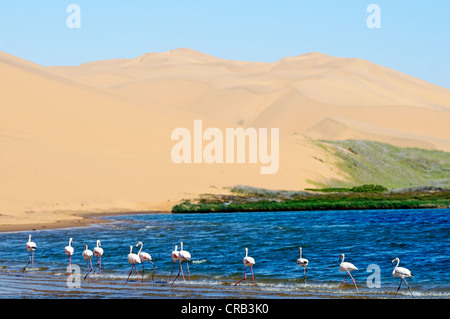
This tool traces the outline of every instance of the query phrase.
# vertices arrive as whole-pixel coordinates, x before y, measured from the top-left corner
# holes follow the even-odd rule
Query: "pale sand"
[[[274,63],[255,63],[240,61],[229,61],[188,49],[179,49],[161,53],[149,53],[134,59],[120,59],[90,62],[76,67],[44,67],[0,52],[0,87],[2,100],[0,112],[0,230],[6,230],[75,225],[92,222],[90,214],[167,211],[182,199],[196,196],[201,193],[222,193],[229,187],[239,184],[272,189],[301,189],[311,186],[310,181],[325,181],[331,178],[343,178],[331,159],[310,139],[334,139],[355,138],[380,141],[402,146],[411,146],[450,151],[450,90],[436,86],[412,77],[363,60],[338,58],[316,53],[286,58]],[[172,129],[184,126],[192,131],[194,119],[202,119],[204,128],[253,127],[280,128],[280,169],[276,175],[263,175],[259,173],[260,164],[204,164],[176,165],[171,161],[170,152],[175,142],[170,140]]]

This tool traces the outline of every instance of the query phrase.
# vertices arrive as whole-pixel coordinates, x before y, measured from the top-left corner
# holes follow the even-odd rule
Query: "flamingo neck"
[[[397,269],[398,265],[399,266],[400,261],[397,257],[397,263],[394,269],[394,270]]]
[[[28,242],[31,242],[31,234],[29,234],[29,238]]]
[[[140,254],[143,247],[143,243],[140,243],[141,246],[139,251],[138,254]]]
[[[302,249],[300,246],[299,251],[300,258],[302,258]]]
[[[346,255],[342,254],[342,264],[344,262],[345,256]]]

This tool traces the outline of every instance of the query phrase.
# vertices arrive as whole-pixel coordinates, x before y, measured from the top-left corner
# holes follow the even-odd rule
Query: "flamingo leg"
[[[94,276],[95,274],[95,272],[97,268],[99,265],[99,257],[97,257],[97,263],[95,268],[93,272]]]
[[[86,279],[92,269],[92,262],[91,265],[91,270],[89,267],[89,262],[86,260],[87,267],[88,271],[84,278],[85,279]]]
[[[128,277],[126,283],[128,283],[129,278],[132,272],[134,266],[133,263]]]
[[[99,274],[101,274],[101,256],[99,259]]]
[[[408,289],[410,292],[412,297],[414,298],[414,297],[411,290],[410,291],[410,287],[406,281],[406,280],[404,277],[403,280],[404,280],[406,285],[407,285]]]
[[[355,282],[355,281],[349,271],[349,274],[352,279],[355,286],[356,290],[358,290],[357,286]]]
[[[179,276],[181,271],[181,265],[179,271],[177,275],[172,283],[172,286],[176,280]]]
[[[143,267],[142,274],[142,282],[144,278],[144,273],[145,267],[144,266],[145,262],[142,262]]]
[[[148,261],[153,264],[153,270],[152,277],[152,281],[154,281],[155,267],[156,267],[154,263],[152,261]]]
[[[69,256],[69,276],[72,272],[71,265],[71,256]]]
[[[304,271],[304,283],[306,283],[306,273],[307,269],[305,266]]]
[[[173,272],[175,262],[173,262],[173,264],[171,274],[169,279],[169,283],[170,282]]]
[[[29,252],[30,259],[26,266],[24,267],[23,272],[24,272],[30,263],[31,261],[31,256]]]
[[[179,262],[180,266],[181,273],[183,277],[184,282],[185,280],[185,279],[182,267],[181,261]]]
[[[343,283],[340,289],[342,289],[346,281],[346,279],[348,272],[346,272],[345,278]]]
[[[401,287],[402,281],[402,279],[400,279],[400,283],[396,292],[395,296],[396,296]]]
[[[188,271],[189,280],[190,282],[190,274],[189,265],[187,261],[186,262],[186,263]]]
[[[32,268],[34,268],[34,249],[32,252],[32,259],[31,257],[32,264]]]
[[[251,265],[252,280],[252,285],[254,288],[254,278],[253,269]]]
[[[137,269],[135,265],[133,265],[135,269],[137,276],[138,282],[140,285],[139,275]]]
[[[247,276],[247,268],[245,265],[245,274],[244,278],[235,283],[235,286],[241,282],[241,281],[246,280]]]

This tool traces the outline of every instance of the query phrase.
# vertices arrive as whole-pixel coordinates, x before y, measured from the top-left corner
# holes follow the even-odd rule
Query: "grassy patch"
[[[423,190],[418,191],[414,189],[391,192],[351,192],[321,193],[307,193],[303,192],[299,193],[285,191],[267,192],[263,192],[262,189],[254,189],[250,188],[243,192],[243,187],[239,187],[238,195],[222,195],[204,194],[196,202],[185,201],[173,207],[172,211],[175,213],[194,213],[227,212],[272,211],[337,210],[391,209],[422,208],[433,208],[446,207],[450,205],[450,190],[437,189]]]
[[[402,148],[383,143],[368,141],[345,140],[347,141],[323,141],[324,145],[328,146],[327,150],[333,157],[337,159],[337,166],[343,173],[347,177],[347,181],[337,180],[330,180],[325,184],[319,186],[330,188],[350,187],[348,185],[363,184],[379,184],[383,185],[389,189],[400,188],[406,188],[418,186],[428,186],[444,188],[450,188],[450,153],[436,150],[428,150],[416,148]]]

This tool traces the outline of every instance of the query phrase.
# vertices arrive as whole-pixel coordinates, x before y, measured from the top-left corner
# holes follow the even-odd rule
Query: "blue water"
[[[28,260],[25,244],[28,239],[28,232],[0,233],[0,297],[66,297],[70,296],[101,297],[145,297],[238,298],[242,297],[271,298],[394,298],[400,279],[392,277],[392,259],[400,258],[400,266],[410,269],[415,277],[407,279],[415,298],[450,298],[450,209],[382,210],[346,211],[231,213],[130,215],[109,217],[110,223],[81,228],[32,232],[32,239],[37,245],[34,268],[21,273]],[[86,243],[92,249],[99,238],[105,251],[102,261],[102,275],[89,276],[86,280],[82,279],[80,289],[69,289],[66,284],[68,260],[64,253],[69,237],[73,237],[75,252],[71,262],[79,265],[83,276],[86,272],[86,266],[81,254]],[[134,245],[139,241],[144,242],[144,251],[151,254],[156,267],[155,282],[151,281],[152,267],[148,262],[145,266],[145,280],[140,286],[134,273],[129,284],[125,282],[131,268],[127,261],[130,245]],[[189,266],[192,280],[188,282],[186,265],[183,266],[187,281],[180,276],[173,286],[168,282],[172,267],[171,251],[182,241],[192,256]],[[255,287],[252,287],[251,278],[234,287],[234,283],[244,276],[243,256],[245,246],[256,261],[254,268]],[[359,270],[352,273],[360,291],[356,291],[349,277],[343,289],[339,289],[346,274],[339,271],[339,255],[345,253],[345,260],[354,264]],[[367,279],[373,272],[367,272],[368,265],[377,265],[380,270],[380,288],[368,288]],[[306,283],[303,282],[303,269],[296,264],[299,246],[303,247],[303,257],[309,260]],[[397,298],[411,298],[406,286],[403,284]],[[176,264],[174,272],[179,273]],[[25,280],[29,284],[19,284]]]

